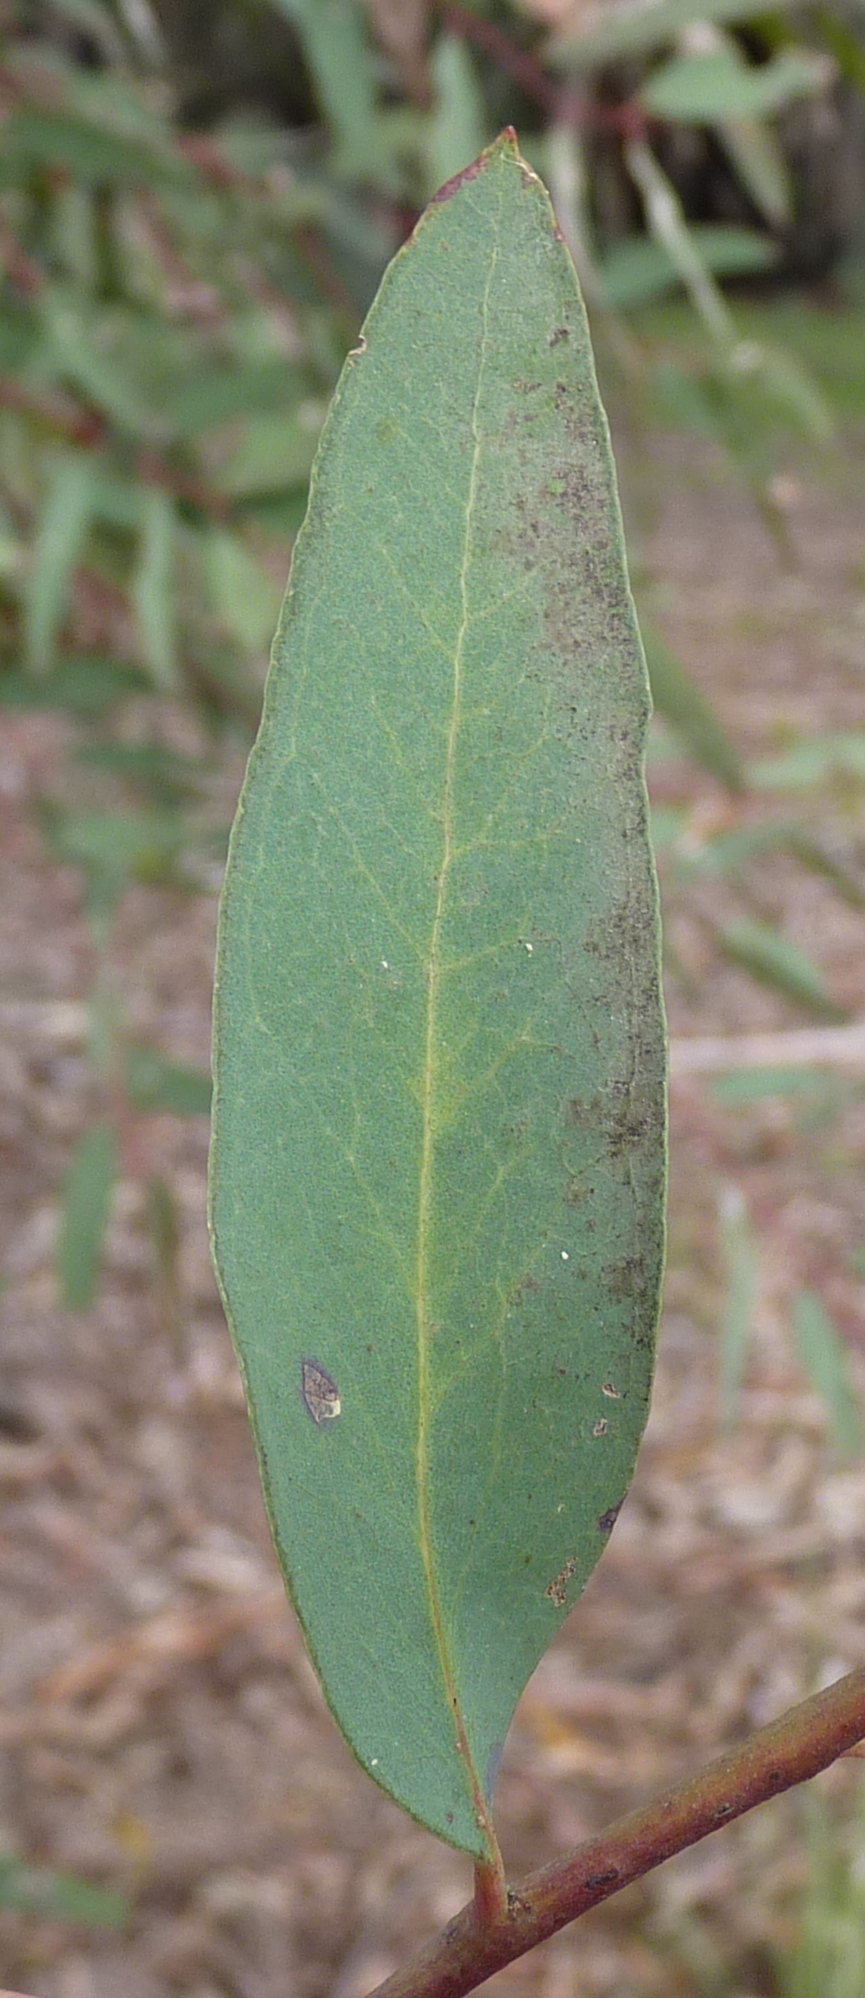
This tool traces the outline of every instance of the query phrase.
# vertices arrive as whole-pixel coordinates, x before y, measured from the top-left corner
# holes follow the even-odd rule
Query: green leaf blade
[[[647,1407],[663,1250],[664,1059],[655,896],[642,765],[649,696],[626,575],[609,445],[573,270],[540,185],[504,139],[431,207],[388,273],[327,422],[277,642],[264,719],[235,828],[223,906],[217,983],[212,1223],[217,1267],[248,1387],[270,1516],[289,1587],[335,1714],[364,1767],[409,1811],[453,1844],[486,1859],[495,1848],[489,1805],[496,1758],[520,1690],[598,1558],[630,1478]]]

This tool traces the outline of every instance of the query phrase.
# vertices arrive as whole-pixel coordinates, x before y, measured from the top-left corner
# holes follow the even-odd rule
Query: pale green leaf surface
[[[505,136],[427,213],[386,276],[325,427],[229,861],[217,974],[211,1214],[217,1267],[248,1388],[269,1512],[288,1584],[332,1708],[360,1760],[386,1791],[443,1838],[482,1857],[494,1850],[489,1801],[500,1747],[521,1689],[597,1560],[629,1482],[648,1403],[662,1255],[664,1158],[664,1039],[643,758],[649,698],[626,570],[610,450],[576,279],[542,187]]]

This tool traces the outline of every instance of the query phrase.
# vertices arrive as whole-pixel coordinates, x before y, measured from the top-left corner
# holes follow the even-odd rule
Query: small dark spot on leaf
[[[605,1418],[601,1418],[593,1424],[592,1431],[592,1435],[596,1438],[604,1436],[608,1430],[608,1423]]]
[[[304,1404],[313,1421],[318,1425],[338,1417],[341,1411],[341,1399],[336,1383],[328,1372],[314,1359],[303,1359],[301,1365],[301,1393]]]
[[[561,326],[555,329],[549,337],[549,347],[554,347],[562,341],[569,339],[569,328]]]
[[[598,1530],[605,1535],[610,1534],[616,1521],[624,1501],[624,1495],[619,1501],[599,1516],[597,1522]]]

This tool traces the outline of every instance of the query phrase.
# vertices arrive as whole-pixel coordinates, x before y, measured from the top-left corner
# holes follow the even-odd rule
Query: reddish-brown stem
[[[499,1855],[497,1863],[486,1863],[479,1861],[475,1862],[473,1907],[479,1928],[486,1928],[507,1917],[508,1891],[503,1865]]]
[[[483,1921],[473,1899],[417,1958],[378,1987],[370,1998],[462,1998],[496,1972],[632,1881],[764,1801],[812,1777],[865,1738],[865,1669],[858,1669],[748,1738],[740,1747],[711,1763],[693,1779],[672,1789],[534,1875],[508,1893],[506,1910]]]

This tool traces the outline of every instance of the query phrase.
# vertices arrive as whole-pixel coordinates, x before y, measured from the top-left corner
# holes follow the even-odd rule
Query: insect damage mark
[[[624,1502],[624,1493],[621,1499],[614,1505],[600,1515],[597,1520],[598,1530],[607,1537],[611,1532]]]
[[[544,1590],[545,1597],[549,1599],[558,1607],[563,1607],[566,1601],[567,1591],[567,1586],[577,1571],[577,1562],[575,1557],[569,1557],[559,1572]]]
[[[330,1374],[314,1359],[303,1359],[301,1365],[301,1394],[303,1402],[311,1418],[318,1426],[339,1416],[341,1411],[341,1399],[337,1385]]]

